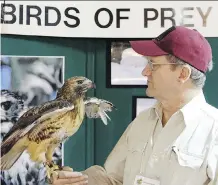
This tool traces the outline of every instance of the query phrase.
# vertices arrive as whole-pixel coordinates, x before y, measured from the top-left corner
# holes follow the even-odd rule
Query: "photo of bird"
[[[52,156],[56,147],[77,132],[83,122],[85,115],[89,118],[101,118],[105,125],[109,116],[105,113],[108,111],[112,111],[115,107],[111,102],[93,97],[89,98],[86,97],[86,92],[90,89],[95,88],[95,84],[88,78],[80,76],[76,76],[66,80],[62,87],[58,91],[55,99],[34,107],[30,109],[21,116],[16,123],[5,136],[1,144],[1,170],[9,170],[19,158],[25,150],[30,155],[30,159],[35,162],[42,163],[46,166],[46,172],[49,183],[51,181],[51,176],[55,170],[60,170],[62,167],[55,164],[52,159]]]

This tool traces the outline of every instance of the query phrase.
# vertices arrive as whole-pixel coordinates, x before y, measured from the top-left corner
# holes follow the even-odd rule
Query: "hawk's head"
[[[67,97],[74,96],[81,96],[90,89],[93,88],[95,88],[95,84],[89,79],[85,77],[81,76],[77,76],[67,79],[62,87],[62,88],[59,89],[57,97],[63,96]]]

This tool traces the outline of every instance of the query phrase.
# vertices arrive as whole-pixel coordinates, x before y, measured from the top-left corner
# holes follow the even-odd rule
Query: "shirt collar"
[[[162,119],[162,109],[161,104],[158,100],[151,108],[150,112],[150,116],[151,114],[155,114],[155,116],[157,116],[161,121]]]
[[[184,121],[186,126],[193,121],[190,121],[194,119],[195,119],[197,114],[198,114],[201,108],[206,102],[203,92],[200,92],[199,94],[195,96],[195,97],[179,110],[180,114],[181,112],[184,118]],[[161,103],[157,101],[151,108],[151,112],[149,113],[153,112],[158,116],[161,121],[162,119],[162,110]]]
[[[201,108],[206,102],[203,92],[200,92],[198,95],[193,98],[193,99],[180,109],[180,110],[184,117],[185,124],[188,125],[191,123],[192,123],[193,119],[199,118],[198,117],[198,116],[200,112]]]

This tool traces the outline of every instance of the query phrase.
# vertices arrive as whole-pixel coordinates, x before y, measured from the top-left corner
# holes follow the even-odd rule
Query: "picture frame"
[[[65,56],[36,56],[14,55],[1,55],[1,79],[3,79],[1,82],[1,129],[1,138],[0,136],[1,143],[3,138],[22,115],[31,108],[42,104],[43,103],[54,99],[59,88],[63,85],[65,76],[64,74],[65,70]],[[18,184],[22,181],[22,184],[37,184],[41,185],[46,183],[46,167],[42,164],[38,164],[30,160],[29,154],[25,151],[9,171],[5,171],[0,174],[2,184]],[[55,164],[63,166],[64,162],[64,143],[62,143],[56,147],[52,158]]]
[[[153,106],[157,101],[157,100],[152,97],[144,96],[133,96],[132,99],[132,119],[133,121],[140,112],[145,110]]]
[[[106,84],[107,88],[146,88],[147,86],[147,78],[142,75],[142,72],[147,63],[146,58],[141,55],[140,55],[133,50],[130,45],[129,41],[136,40],[142,40],[140,39],[128,39],[124,38],[126,39],[115,39],[107,40],[106,49]],[[146,38],[146,40],[150,40],[152,39]],[[143,40],[145,40],[144,37]]]

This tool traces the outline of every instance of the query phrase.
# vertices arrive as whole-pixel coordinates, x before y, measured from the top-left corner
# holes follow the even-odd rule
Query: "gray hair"
[[[190,66],[191,70],[191,74],[190,77],[192,81],[196,88],[203,88],[205,84],[206,79],[206,75],[192,66],[188,64],[182,60],[172,55],[167,55],[167,58],[169,62],[174,63],[181,65],[185,65],[185,64]],[[207,70],[207,71],[211,71],[213,68],[213,64],[212,60],[211,60],[208,65]]]

